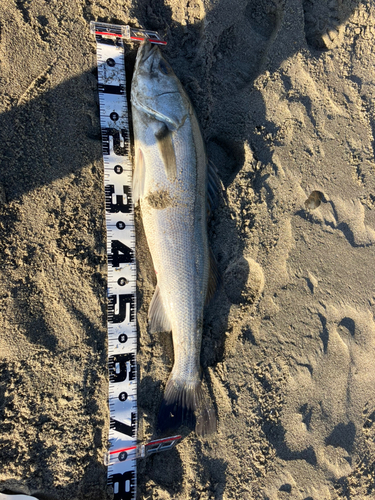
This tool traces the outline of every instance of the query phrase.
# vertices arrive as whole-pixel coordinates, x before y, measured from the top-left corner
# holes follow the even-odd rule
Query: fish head
[[[163,57],[159,48],[157,45],[152,45],[149,41],[145,40],[139,47],[136,60],[135,71],[141,74],[146,78],[155,78],[159,76],[158,73],[161,72],[161,76],[166,75],[173,74],[173,70],[168,63]]]
[[[147,41],[141,44],[138,50],[135,68],[132,81],[131,100],[132,104],[145,113],[157,120],[164,122],[171,131],[177,130],[185,121],[188,114],[192,112],[192,107],[189,99],[180,82],[169,64],[163,57],[159,48]]]

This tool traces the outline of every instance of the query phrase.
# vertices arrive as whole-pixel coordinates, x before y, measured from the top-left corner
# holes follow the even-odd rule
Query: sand
[[[149,2],[120,0],[3,0],[0,15],[0,312],[0,491],[32,494],[41,500],[109,499],[103,455],[107,446],[106,270],[103,177],[96,72],[95,42],[89,32],[90,19],[156,29],[169,41],[164,53],[187,90],[201,123],[210,159],[215,163],[227,191],[227,201],[213,215],[209,227],[210,240],[222,277],[222,285],[206,312],[202,357],[205,378],[219,417],[218,433],[204,440],[185,428],[183,442],[174,450],[139,462],[138,499],[292,500],[369,499],[375,497],[375,267],[375,221],[374,98],[375,6],[371,1],[347,0],[213,0],[153,0]],[[170,335],[151,335],[147,329],[147,311],[156,281],[138,213],[139,438],[149,440],[173,359]],[[128,45],[126,63],[130,82],[137,46]]]

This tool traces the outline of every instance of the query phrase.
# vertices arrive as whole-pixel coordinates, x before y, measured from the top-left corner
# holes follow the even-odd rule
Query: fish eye
[[[170,68],[168,64],[163,60],[161,59],[159,63],[159,68],[163,74],[168,75],[170,72]]]

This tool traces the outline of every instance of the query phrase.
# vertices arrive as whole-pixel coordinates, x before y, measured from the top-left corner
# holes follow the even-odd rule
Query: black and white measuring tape
[[[98,72],[98,84],[104,167],[104,181],[107,237],[108,273],[108,349],[110,426],[109,435],[110,447],[105,461],[108,466],[108,482],[114,489],[114,500],[133,500],[136,496],[136,462],[137,458],[174,447],[179,440],[180,436],[152,441],[144,445],[137,444],[137,366],[136,361],[137,339],[136,316],[136,275],[134,209],[132,198],[132,166],[129,153],[129,130],[124,51],[124,39],[141,41],[146,38],[153,43],[166,45],[156,32],[134,29],[129,27],[91,21],[90,25],[91,33],[96,35]]]

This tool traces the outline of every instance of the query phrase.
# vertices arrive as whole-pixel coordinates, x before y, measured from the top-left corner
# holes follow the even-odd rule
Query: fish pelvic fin
[[[173,379],[171,374],[166,386],[163,400],[159,412],[157,424],[157,429],[161,434],[177,429],[182,425],[186,425],[190,427],[195,425],[195,431],[198,436],[205,437],[217,431],[217,421],[215,411],[211,401],[205,396],[200,379],[196,383],[186,382],[179,382]]]

